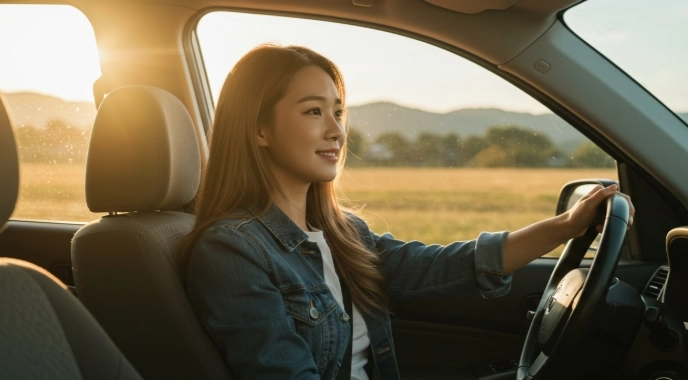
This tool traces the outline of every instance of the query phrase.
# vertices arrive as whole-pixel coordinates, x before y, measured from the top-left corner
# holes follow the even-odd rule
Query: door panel
[[[16,258],[30,262],[46,269],[67,285],[73,286],[74,282],[71,269],[71,241],[76,231],[84,224],[78,223],[60,223],[17,221],[10,221],[0,236],[0,256]]]
[[[557,261],[553,259],[542,258],[536,260],[515,272],[510,293],[502,297],[487,299],[483,298],[477,290],[454,299],[432,299],[397,302],[392,305],[395,315],[393,322],[395,345],[403,378],[430,378],[477,379],[476,372],[487,370],[487,364],[504,360],[518,358],[529,324],[526,317],[528,309],[534,309]],[[617,277],[642,292],[651,275],[661,263],[646,263],[634,261],[623,261],[617,268]],[[581,266],[589,267],[593,260],[585,259]]]
[[[470,379],[475,378],[473,366],[481,366],[500,359],[517,358],[523,345],[524,337],[519,335],[468,327],[395,319],[393,323],[395,345],[401,376],[405,379],[411,378],[426,379],[430,376],[435,378]]]

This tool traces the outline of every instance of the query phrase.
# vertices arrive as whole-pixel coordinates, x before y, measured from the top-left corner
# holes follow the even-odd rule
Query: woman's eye
[[[341,118],[343,114],[343,110],[337,110],[339,111],[335,111],[334,116],[337,118]]]
[[[307,114],[315,115],[320,116],[321,114],[321,110],[319,108],[315,108],[307,111]]]

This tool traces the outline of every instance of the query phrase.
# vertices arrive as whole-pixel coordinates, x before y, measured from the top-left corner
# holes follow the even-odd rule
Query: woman
[[[515,232],[483,233],[474,241],[457,242],[444,246],[400,242],[388,234],[380,236],[372,233],[364,222],[339,205],[335,180],[344,164],[346,145],[344,122],[345,92],[341,74],[332,62],[305,47],[264,45],[246,54],[229,73],[220,96],[210,143],[210,154],[197,201],[196,226],[185,242],[184,252],[188,254],[187,291],[195,311],[235,374],[244,379],[398,378],[387,303],[388,299],[460,294],[477,288],[487,297],[501,296],[510,290],[510,273],[568,240],[584,233],[601,201],[616,191],[615,187],[597,189],[565,214],[535,224]]]

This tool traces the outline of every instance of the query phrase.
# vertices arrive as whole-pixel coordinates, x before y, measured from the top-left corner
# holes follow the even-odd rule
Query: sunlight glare
[[[0,91],[7,92],[31,91],[56,96],[68,100],[93,101],[92,88],[93,82],[101,75],[97,49],[93,29],[87,18],[75,7],[63,5],[0,5],[0,49],[5,57],[14,58],[0,60]]]

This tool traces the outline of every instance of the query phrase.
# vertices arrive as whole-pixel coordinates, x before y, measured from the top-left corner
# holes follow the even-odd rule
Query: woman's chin
[[[336,178],[337,174],[336,170],[335,172],[330,173],[321,175],[316,178],[311,182],[315,182],[324,183],[331,182]]]

